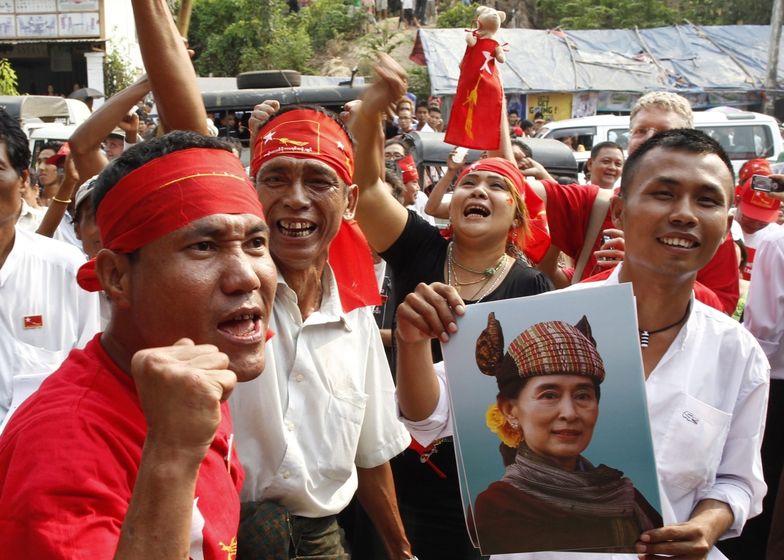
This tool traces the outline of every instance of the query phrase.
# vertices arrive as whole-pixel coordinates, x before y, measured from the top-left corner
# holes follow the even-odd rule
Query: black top
[[[381,254],[393,272],[394,282],[393,296],[396,308],[419,283],[445,282],[444,271],[449,241],[444,238],[436,227],[428,223],[410,209],[408,220],[402,233],[389,249]],[[515,260],[507,275],[494,290],[483,298],[483,302],[495,301],[544,293],[553,289],[551,282],[545,274]],[[436,363],[442,360],[439,342],[435,340],[433,344],[433,359]],[[475,302],[466,300],[467,305]]]

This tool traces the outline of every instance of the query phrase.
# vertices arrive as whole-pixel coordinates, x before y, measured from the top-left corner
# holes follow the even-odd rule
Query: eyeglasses
[[[646,128],[640,127],[642,128],[635,128],[630,130],[630,135],[633,137],[639,137],[656,134],[661,131],[657,128],[653,127],[644,127]]]
[[[384,154],[385,160],[397,161],[404,158],[404,154],[402,154],[395,152],[385,152]]]

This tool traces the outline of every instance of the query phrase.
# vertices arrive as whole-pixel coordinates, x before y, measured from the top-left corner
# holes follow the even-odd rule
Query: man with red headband
[[[250,128],[255,131],[251,171],[271,229],[270,248],[279,272],[271,328],[278,334],[267,347],[268,365],[264,375],[234,392],[231,402],[239,452],[247,475],[242,493],[243,515],[239,537],[239,558],[311,557],[334,559],[346,558],[335,516],[348,505],[355,492],[379,531],[390,559],[410,558],[411,552],[400,520],[388,461],[406,448],[411,438],[396,416],[393,382],[371,309],[380,301],[369,248],[352,219],[358,195],[352,178],[354,166],[352,140],[337,119],[320,109],[300,108],[283,112],[267,121],[279,109],[277,102],[265,102],[255,108]]]
[[[112,304],[112,317],[105,331],[69,357],[15,413],[0,439],[0,549],[5,557],[58,559],[161,558],[226,559],[235,556],[242,469],[235,454],[229,408],[224,402],[238,381],[253,379],[264,369],[264,351],[275,288],[275,268],[268,249],[269,233],[258,198],[240,163],[222,142],[193,133],[175,132],[124,152],[98,177],[93,199],[104,248],[80,270],[78,281],[85,290],[104,290]]]

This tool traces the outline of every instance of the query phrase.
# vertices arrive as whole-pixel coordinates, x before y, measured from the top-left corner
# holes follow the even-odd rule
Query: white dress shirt
[[[772,379],[784,380],[784,228],[780,228],[775,234],[767,237],[759,246],[756,253],[754,270],[744,314],[744,324],[761,345],[770,362]]]
[[[17,228],[14,244],[0,271],[0,424],[10,408],[18,406],[22,390],[28,394],[38,386],[45,376],[57,369],[71,349],[83,347],[100,329],[99,303],[97,294],[84,291],[76,284],[76,271],[86,261],[83,254],[70,245]]]
[[[16,223],[16,227],[26,231],[35,232],[40,225],[46,212],[46,208],[33,208],[22,198],[21,205],[21,211]]]
[[[343,312],[332,271],[328,266],[321,281],[324,289],[320,308],[303,321],[297,303],[296,295],[279,275],[276,295],[270,327],[276,334],[266,345],[266,363],[264,371],[257,379],[237,385],[230,399],[237,448],[246,476],[241,497],[243,501],[273,500],[282,504],[293,514],[308,517],[321,517],[339,513],[348,503],[357,489],[356,467],[369,468],[381,465],[404,450],[411,440],[408,432],[396,418],[393,383],[371,307],[358,308],[348,313]]]

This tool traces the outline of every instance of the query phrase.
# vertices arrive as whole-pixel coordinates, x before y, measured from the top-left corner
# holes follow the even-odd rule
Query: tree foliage
[[[322,50],[330,40],[338,38],[352,39],[359,36],[365,16],[354,8],[352,0],[314,0],[297,13],[290,13],[285,0],[195,0],[189,32],[189,42],[197,54],[194,63],[199,74],[231,76],[243,71],[263,69],[290,69],[306,71],[314,53]]]
[[[18,79],[16,73],[8,59],[2,58],[0,61],[0,95],[20,95],[17,89],[18,83]]]
[[[437,21],[437,27],[442,28],[469,28],[473,27],[476,16],[476,9],[477,5],[472,4],[466,5],[461,2],[457,2],[447,10],[439,14]]]
[[[136,76],[137,70],[126,57],[121,54],[118,49],[112,47],[111,41],[104,60],[104,90],[105,98],[108,98],[129,86],[134,82]]]

